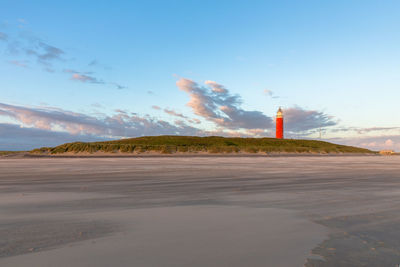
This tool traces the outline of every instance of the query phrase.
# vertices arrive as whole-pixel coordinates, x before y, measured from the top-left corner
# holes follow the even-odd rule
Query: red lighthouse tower
[[[276,138],[281,139],[283,139],[283,113],[280,107],[277,112],[276,121]]]

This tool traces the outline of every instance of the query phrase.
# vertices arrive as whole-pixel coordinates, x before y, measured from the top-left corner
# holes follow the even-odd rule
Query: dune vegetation
[[[0,151],[0,156],[5,156],[17,154],[24,153],[24,151]]]
[[[281,139],[269,138],[243,138],[235,137],[231,138],[215,136],[207,137],[185,136],[147,136],[142,137],[100,142],[80,142],[68,143],[54,147],[44,147],[30,151],[35,154],[51,154],[74,153],[130,153],[137,154],[154,152],[163,154],[186,153],[199,153],[203,152],[208,153],[325,153],[376,153],[366,149],[356,147],[340,145],[322,141],[312,140]]]

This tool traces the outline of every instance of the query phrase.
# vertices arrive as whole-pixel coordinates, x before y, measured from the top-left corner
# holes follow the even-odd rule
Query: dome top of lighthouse
[[[277,112],[277,117],[279,118],[283,117],[283,113],[281,108],[280,106]]]

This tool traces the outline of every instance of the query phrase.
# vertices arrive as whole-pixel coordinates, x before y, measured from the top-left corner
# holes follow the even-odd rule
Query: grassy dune
[[[98,152],[109,153],[132,153],[136,154],[153,152],[165,154],[182,153],[196,153],[200,152],[213,153],[376,153],[366,149],[335,144],[327,142],[312,140],[279,139],[271,138],[228,138],[215,136],[209,137],[179,136],[150,136],[102,142],[80,142],[68,143],[55,147],[45,147],[31,151],[31,153],[40,154],[82,153],[94,153]]]
[[[24,151],[0,151],[0,156],[5,156],[17,154],[24,153]]]

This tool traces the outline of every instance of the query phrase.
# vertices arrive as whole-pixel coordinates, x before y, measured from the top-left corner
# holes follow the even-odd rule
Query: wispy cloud
[[[71,73],[71,75],[70,79],[76,81],[87,83],[104,84],[104,82],[99,80],[93,76],[91,76],[92,72],[79,72],[75,70],[69,69],[65,69],[64,72],[69,73]]]
[[[73,75],[72,73],[71,79],[73,80],[82,82],[87,83],[104,84],[104,82],[98,80],[97,78],[83,74],[75,73]]]
[[[166,109],[168,108],[164,109],[164,112],[170,115],[186,119],[188,119],[188,117],[171,109]]]
[[[0,32],[0,41],[7,41],[8,39],[8,35],[2,32]]]
[[[65,53],[65,52],[59,48],[56,47],[48,44],[36,38],[32,38],[31,41],[30,47],[24,49],[27,55],[36,57],[37,62],[47,66],[51,66],[53,60],[62,60],[62,55],[66,54]]]
[[[205,81],[205,84],[211,87],[213,92],[217,93],[226,94],[228,93],[228,90],[222,85],[215,82],[215,81],[214,81],[209,80]]]
[[[167,114],[171,116],[172,116],[184,119],[186,121],[193,124],[199,124],[202,122],[199,119],[195,118],[191,118],[187,116],[172,109],[165,108],[163,111]]]
[[[199,119],[195,118],[191,118],[180,113],[172,109],[167,108],[163,109],[160,106],[154,105],[153,104],[152,109],[157,110],[161,110],[165,113],[171,116],[172,116],[184,119],[185,120],[190,123],[195,124],[200,124],[201,122]],[[178,119],[177,121],[179,121]]]
[[[103,81],[92,75],[95,73],[91,72],[80,72],[75,70],[69,69],[65,69],[64,72],[69,73],[71,73],[71,75],[70,79],[76,81],[82,82],[83,83],[102,84],[108,84],[114,86],[118,89],[124,89],[128,87],[112,82],[110,82],[108,83]]]
[[[226,87],[213,81],[206,81],[204,87],[189,79],[182,78],[177,81],[178,88],[187,93],[190,99],[187,104],[192,110],[194,114],[202,118],[202,120],[197,119],[170,108],[162,108],[153,104],[152,109],[161,110],[168,115],[178,118],[173,122],[145,115],[139,115],[126,110],[114,110],[114,115],[107,115],[100,113],[89,115],[51,107],[39,107],[19,106],[0,103],[0,117],[14,120],[18,125],[46,131],[62,132],[77,136],[92,136],[98,138],[116,138],[149,135],[175,134],[182,135],[205,135],[242,136],[271,136],[275,126],[272,117],[268,116],[257,110],[246,110],[241,107],[242,101],[241,96],[231,94]],[[295,106],[284,110],[285,122],[285,130],[289,137],[308,137],[320,129],[338,125],[338,120],[322,111],[314,110],[308,110]],[[70,74],[72,79],[84,83],[105,83],[93,76],[93,72],[80,72],[67,68],[64,72]],[[343,127],[328,128],[331,132],[348,131],[369,132],[386,131],[400,129],[399,127],[348,128]],[[204,121],[213,122],[214,128],[209,124],[201,125]],[[396,139],[390,138],[396,145]]]
[[[268,89],[264,89],[263,92],[264,94],[270,97],[276,99],[280,97],[276,95],[274,95],[276,94],[272,91]]]
[[[242,100],[239,95],[232,95],[226,87],[214,81],[206,81],[204,87],[189,79],[181,78],[177,83],[178,87],[189,94],[190,100],[187,104],[192,109],[195,114],[215,123],[217,127],[234,130],[243,130],[247,133],[262,135],[268,134],[274,127],[273,119],[259,111],[249,111],[241,108]],[[284,110],[285,118],[285,129],[289,134],[294,134],[304,136],[311,134],[315,129],[337,125],[337,120],[333,117],[321,111],[313,110],[308,110],[295,106]],[[264,91],[268,94],[273,96],[273,91]]]
[[[330,130],[331,132],[336,133],[346,133],[353,132],[359,134],[363,134],[381,132],[389,132],[393,131],[400,130],[400,127],[396,126],[392,127],[337,127]]]
[[[11,38],[4,33],[0,33],[0,39],[2,39],[8,43],[7,50],[11,55],[17,55],[21,56],[26,55],[35,59],[39,63],[47,67],[51,67],[54,61],[64,61],[63,57],[65,53],[61,48],[51,45],[37,37],[32,35],[20,34],[18,38]],[[5,36],[5,38],[1,38],[1,36]]]
[[[214,122],[217,126],[229,129],[267,129],[272,127],[273,120],[259,111],[247,111],[241,108],[241,98],[237,95],[231,95],[225,87],[213,81],[206,81],[207,87],[200,86],[192,80],[182,78],[177,81],[177,86],[183,91],[188,93],[190,97],[190,100],[187,104],[193,111],[196,115],[200,116],[209,121]]]
[[[62,144],[68,142],[73,142],[80,141],[84,142],[93,141],[103,141],[107,139],[92,135],[73,135],[67,132],[62,132],[49,130],[30,127],[23,127],[19,125],[15,124],[4,123],[0,123],[0,150],[29,150],[40,147],[47,146],[54,146]]]
[[[198,124],[202,123],[200,122],[202,121],[196,118],[192,118],[192,119],[187,120],[192,123]]]
[[[7,118],[14,120],[17,124],[0,124],[0,149],[29,149],[40,146],[46,146],[57,145],[65,142],[80,141],[90,141],[110,139],[115,139],[148,135],[196,135],[200,136],[211,135],[234,136],[257,136],[261,133],[250,130],[246,132],[240,132],[222,128],[213,130],[206,130],[188,125],[184,120],[176,120],[172,123],[146,115],[142,116],[123,110],[115,110],[114,114],[110,116],[99,114],[95,116],[86,114],[73,112],[53,107],[35,107],[19,106],[0,103],[0,117]],[[190,119],[193,123],[197,124],[201,122],[196,119]]]
[[[315,110],[306,110],[300,107],[296,107],[288,108],[283,110],[284,114],[285,122],[285,126],[286,130],[297,133],[302,132],[309,131],[309,130],[332,126],[337,125],[337,120],[335,120],[333,116],[329,116],[323,112]]]
[[[188,125],[187,122],[195,124],[201,127],[201,120],[189,118],[176,112],[171,112],[172,115],[183,119],[177,119],[172,123],[146,115],[142,116],[126,110],[115,110],[113,115],[107,115],[99,113],[95,115],[90,115],[74,112],[52,107],[35,107],[19,106],[0,103],[0,118],[6,118],[14,120],[16,124],[0,124],[0,149],[25,149],[47,145],[56,145],[64,142],[81,141],[90,141],[149,135],[161,135],[165,134],[180,135],[197,135],[201,136],[210,135],[253,137],[271,136],[274,128],[265,129],[259,128],[235,129],[219,126],[212,130],[206,130]],[[287,122],[286,127],[292,137],[305,137],[311,132],[324,125],[329,126],[335,125],[335,120],[318,111],[307,111],[300,108],[292,108],[284,110]],[[382,136],[345,137],[326,139],[325,140],[343,144],[359,146],[375,150],[384,149],[400,150],[400,135]],[[373,132],[394,129],[399,127],[376,127],[364,129]],[[161,109],[157,105],[152,108]]]
[[[93,61],[89,62],[88,66],[95,66],[99,64],[97,60],[91,60]]]
[[[0,32],[0,41],[3,41],[7,43],[6,50],[9,55],[13,56],[14,58],[8,61],[12,64],[22,67],[26,65],[21,57],[27,57],[32,59],[41,65],[42,69],[47,72],[52,73],[59,71],[58,64],[63,64],[70,63],[66,52],[61,48],[51,44],[34,35],[30,32],[24,31],[19,34],[18,37],[12,38],[5,33]],[[63,71],[71,73],[70,79],[79,82],[113,86],[115,89],[124,89],[128,87],[115,82],[109,82],[94,76],[90,73],[82,71],[77,71],[73,70],[67,71]],[[93,60],[88,65],[92,67],[100,66],[97,60]],[[20,57],[17,60],[15,57]],[[108,69],[106,66],[104,69]]]
[[[113,138],[133,136],[168,134],[173,134],[192,135],[201,134],[201,130],[192,127],[185,124],[175,125],[168,122],[147,116],[129,115],[126,111],[117,110],[115,114],[111,116],[102,116],[100,117],[67,111],[60,109],[45,107],[26,107],[4,104],[0,103],[0,116],[5,116],[13,119],[25,126],[34,127],[38,129],[53,131],[62,131],[74,135],[91,135],[99,137],[106,137]]]
[[[112,82],[108,84],[115,86],[117,90],[118,89],[120,90],[125,89],[129,87],[116,83]]]
[[[75,73],[71,75],[71,80],[78,81],[85,83],[98,83],[103,84],[104,82],[98,80],[97,78],[83,74]]]
[[[28,67],[26,63],[27,62],[23,62],[16,60],[12,60],[8,61],[10,64],[20,67],[26,68]]]
[[[101,63],[99,60],[95,59],[94,59],[87,64],[89,67],[96,68],[101,68],[105,70],[110,70],[113,68],[109,66]]]
[[[398,151],[400,151],[400,135],[372,135],[374,136],[342,137],[325,139],[328,141],[346,145],[362,147],[376,151],[380,150],[387,149]]]
[[[91,106],[97,108],[103,108],[105,107],[101,104],[97,102],[96,103],[92,103]]]

